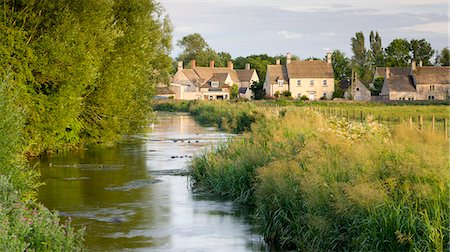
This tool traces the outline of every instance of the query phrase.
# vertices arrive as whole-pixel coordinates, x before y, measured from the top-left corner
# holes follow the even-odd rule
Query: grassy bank
[[[69,222],[61,224],[56,213],[52,213],[42,205],[36,202],[36,193],[39,185],[37,172],[28,166],[23,154],[25,143],[21,133],[24,126],[23,112],[14,105],[18,94],[9,87],[5,81],[0,81],[0,251],[78,251],[82,249],[82,231],[75,231]]]
[[[337,118],[327,118],[310,108],[284,108],[280,116],[271,112],[256,110],[260,116],[251,127],[252,131],[193,160],[190,168],[193,187],[229,197],[237,201],[253,205],[256,223],[266,240],[286,249],[315,250],[447,250],[450,220],[449,213],[449,142],[441,136],[425,130],[420,131],[403,124],[396,126],[390,130],[375,122],[355,123]]]

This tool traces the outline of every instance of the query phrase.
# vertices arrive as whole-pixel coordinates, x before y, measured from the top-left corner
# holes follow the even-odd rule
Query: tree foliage
[[[334,77],[337,82],[339,82],[342,80],[349,79],[351,76],[351,71],[350,60],[346,57],[345,53],[344,53],[339,50],[334,50],[332,53],[332,64],[334,73]]]
[[[442,66],[450,66],[450,51],[448,47],[444,47],[440,52],[440,53],[436,59],[437,64],[441,65]]]
[[[394,39],[385,50],[387,55],[386,60],[386,65],[390,67],[407,67],[411,58],[410,53],[409,55],[410,49],[410,43],[405,39]]]
[[[370,39],[370,52],[369,50],[370,60],[371,60],[373,65],[376,67],[384,66],[385,62],[385,57],[384,50],[383,50],[381,37],[378,32],[375,32],[371,31],[369,39]]]
[[[412,58],[416,60],[416,62],[422,61],[423,65],[428,66],[432,65],[430,60],[433,56],[435,52],[432,48],[430,43],[428,42],[424,39],[416,40],[418,39],[412,39],[410,43],[410,49],[412,53]]]
[[[122,0],[76,1],[62,0],[57,2],[49,0],[35,1],[4,1],[1,5],[3,12],[0,18],[0,76],[5,77],[7,70],[20,96],[16,105],[25,109],[25,124],[24,135],[27,142],[27,152],[31,155],[43,152],[77,147],[85,143],[114,141],[124,134],[138,129],[148,121],[150,110],[149,102],[156,84],[167,81],[171,61],[168,56],[171,40],[171,28],[169,20],[163,16],[163,11],[155,1],[139,0],[126,1]]]
[[[354,37],[351,38],[351,46],[353,54],[352,61],[352,67],[357,73],[358,77],[364,81],[368,81],[372,78],[371,67],[371,63],[369,59],[369,53],[365,46],[365,40],[363,32],[357,32]]]

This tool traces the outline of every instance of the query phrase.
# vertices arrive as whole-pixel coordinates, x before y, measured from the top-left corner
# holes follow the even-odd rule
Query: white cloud
[[[450,33],[449,29],[450,27],[450,23],[448,22],[433,22],[431,23],[421,24],[410,27],[403,28],[404,30],[409,31],[425,32],[428,33],[430,32],[449,36],[450,38]]]
[[[284,30],[282,31],[277,32],[277,34],[284,36],[287,39],[296,39],[303,38],[304,36],[304,34],[302,33],[287,31]]]

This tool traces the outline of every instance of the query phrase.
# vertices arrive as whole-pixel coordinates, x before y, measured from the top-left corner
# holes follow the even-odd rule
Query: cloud
[[[287,31],[284,30],[282,31],[277,32],[277,34],[284,36],[287,39],[296,39],[303,38],[304,36],[304,34],[302,33]]]
[[[402,28],[407,31],[412,31],[428,33],[435,33],[443,35],[450,37],[449,29],[450,27],[450,23],[448,22],[431,22],[433,23],[420,24],[410,27]]]

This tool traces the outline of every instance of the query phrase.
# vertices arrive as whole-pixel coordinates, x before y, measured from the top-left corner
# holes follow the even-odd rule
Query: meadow
[[[212,116],[218,110],[221,118],[227,118],[227,125],[236,125],[228,122],[230,118],[250,110],[247,114],[254,121],[242,136],[205,153],[193,160],[190,166],[191,179],[194,190],[203,190],[227,197],[239,203],[251,205],[254,210],[255,224],[267,241],[283,249],[314,250],[326,250],[423,251],[435,250],[440,251],[448,249],[450,220],[449,211],[449,141],[439,133],[421,129],[404,121],[387,127],[370,118],[361,123],[334,116],[326,116],[315,108],[308,106],[285,106],[279,107],[261,106],[246,102],[241,112],[235,103],[216,102],[210,103],[197,102],[189,105],[189,111],[196,111],[193,116],[217,125],[218,116]],[[209,115],[202,117],[202,111]],[[238,124],[242,120],[233,120]]]

